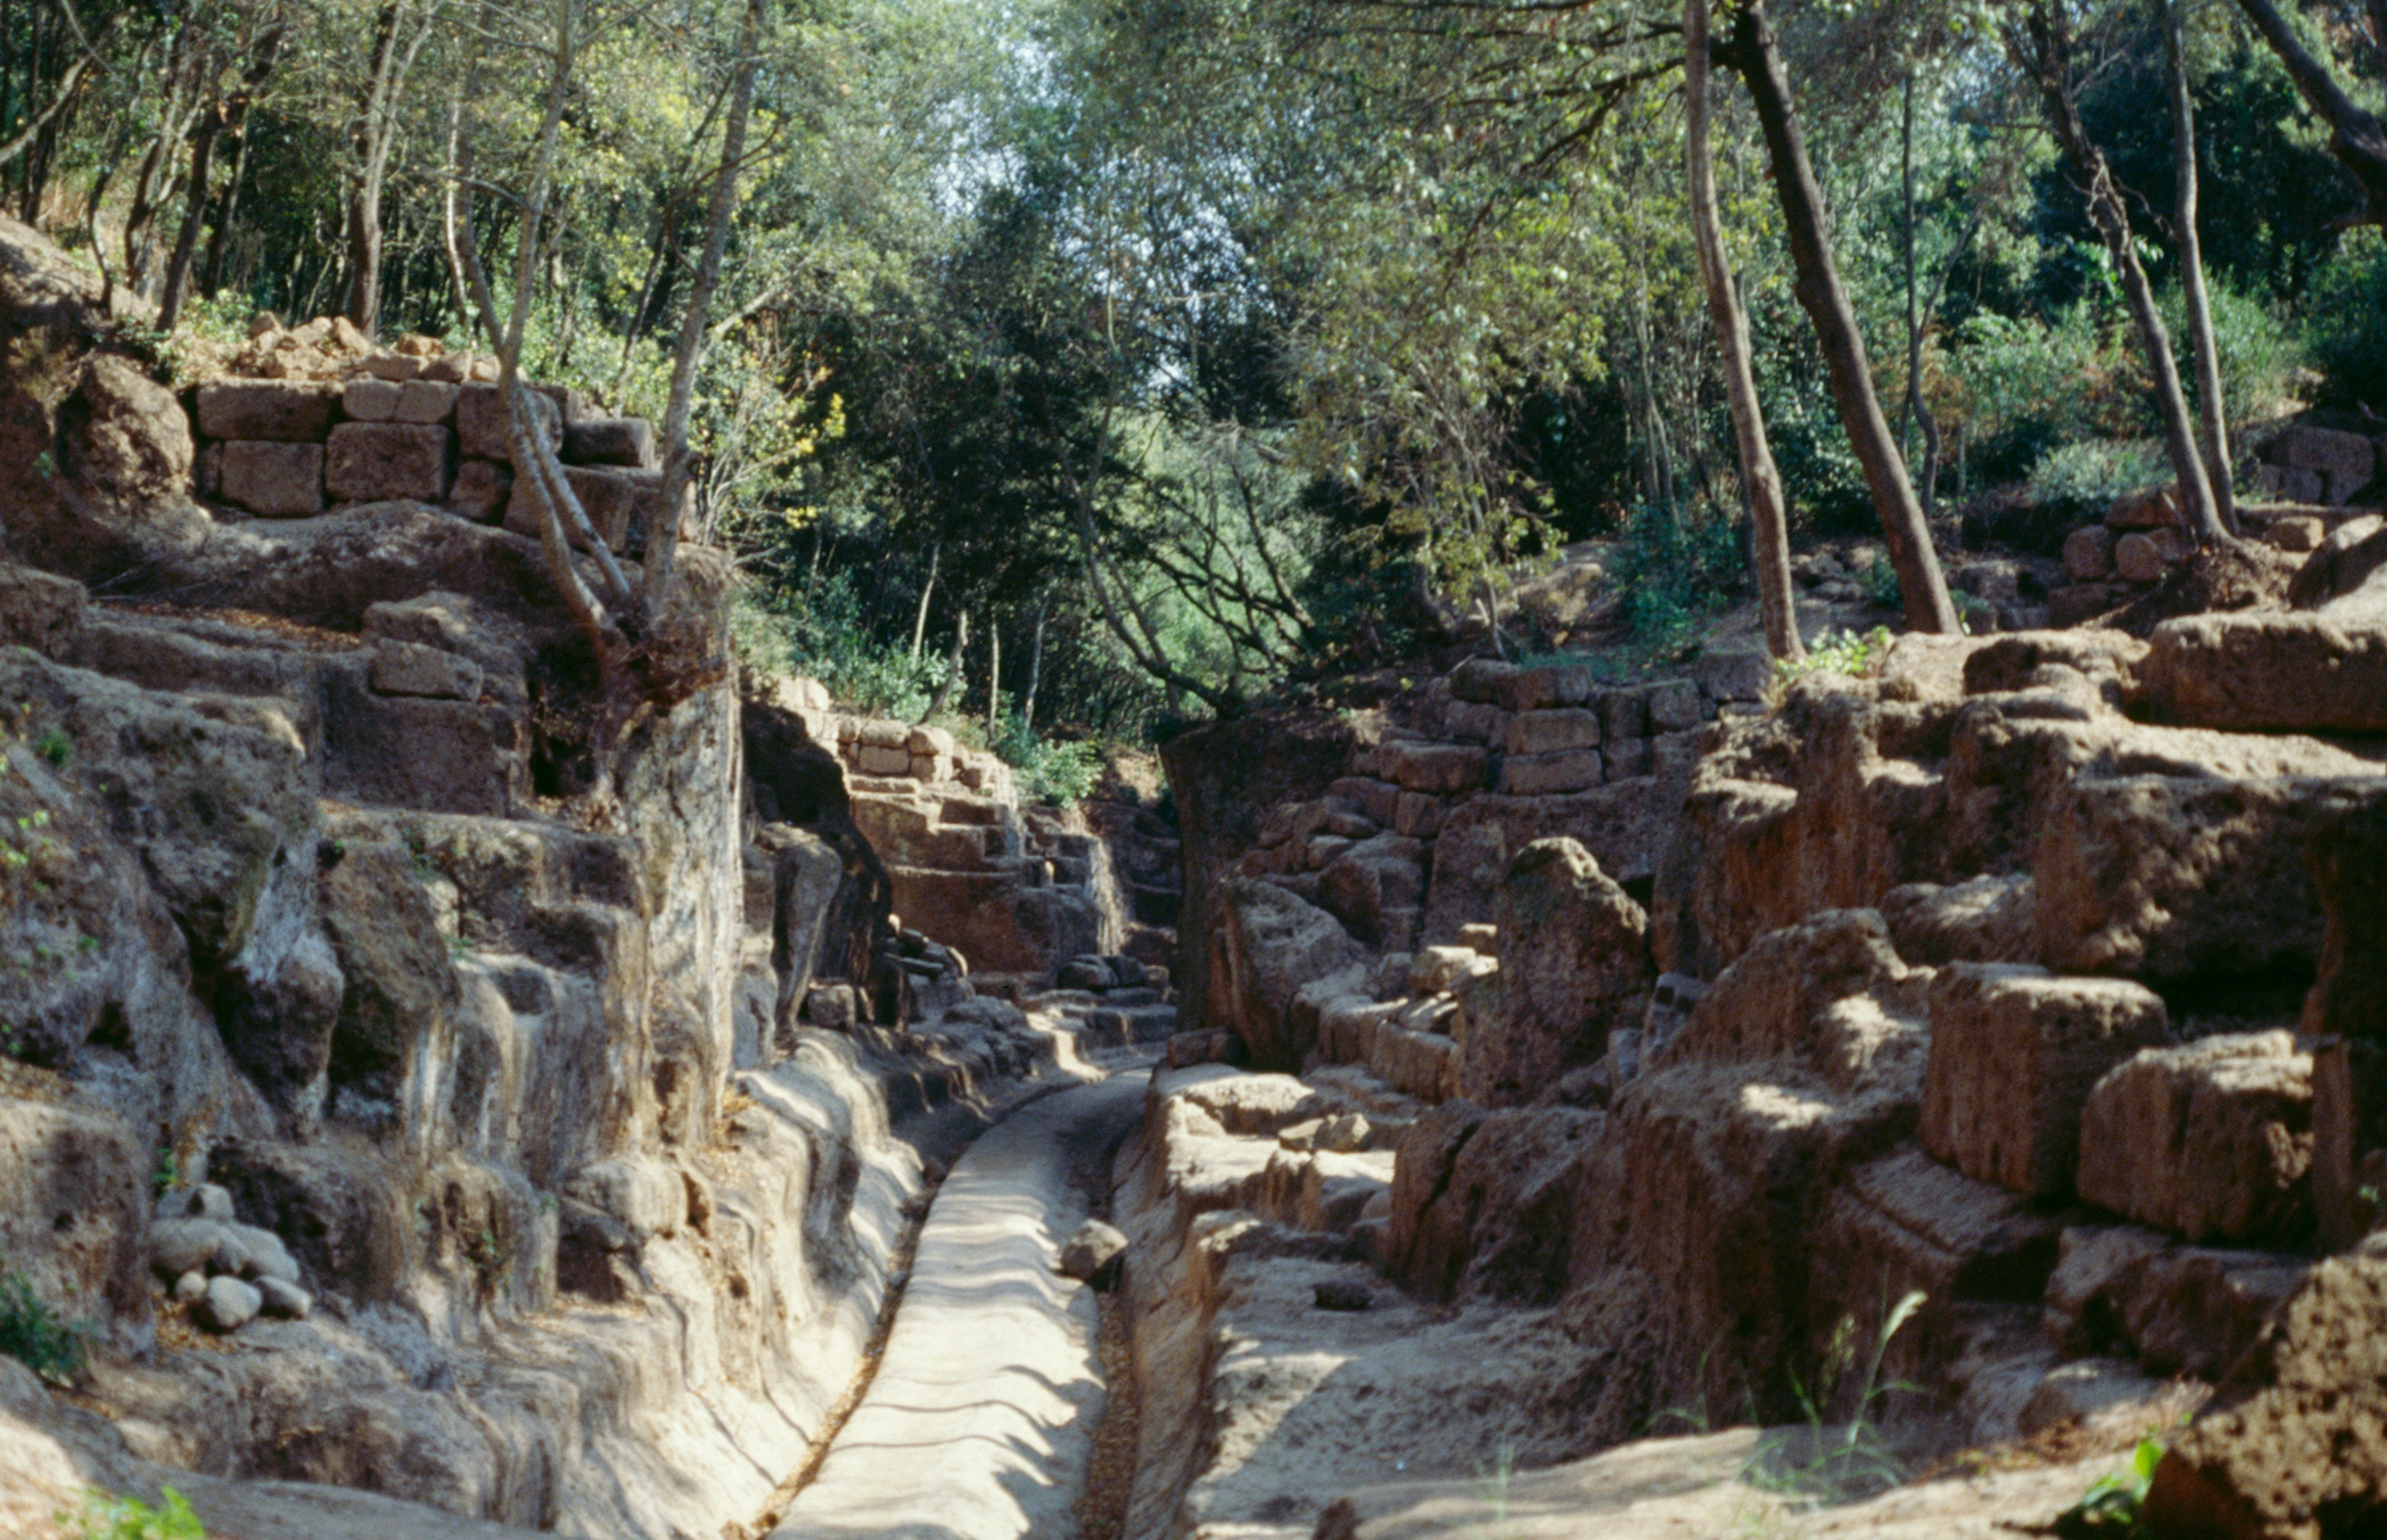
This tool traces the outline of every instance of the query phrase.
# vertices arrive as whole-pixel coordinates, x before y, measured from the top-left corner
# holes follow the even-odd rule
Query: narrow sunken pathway
[[[811,1483],[791,1502],[772,1540],[1068,1540],[1078,1533],[1072,1507],[1081,1490],[1105,1392],[1096,1353],[1096,1302],[1090,1288],[1052,1271],[1053,1259],[1084,1214],[1083,1199],[1068,1184],[1076,1152],[1114,1143],[1140,1113],[1147,1076],[1140,1070],[1055,1093],[1024,1106],[980,1137],[952,1168],[922,1229],[912,1273],[877,1374]]]

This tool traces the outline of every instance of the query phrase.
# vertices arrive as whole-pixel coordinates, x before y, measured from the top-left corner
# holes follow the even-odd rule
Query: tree
[[[1962,630],[1924,516],[1874,385],[1865,346],[1833,257],[1824,205],[1762,0],[1743,0],[1719,59],[1740,72],[1750,92],[1771,161],[1797,277],[1795,293],[1817,332],[1840,418],[1864,474],[1899,581],[1907,625],[1917,631],[1952,633]]]
[[[2040,99],[2047,126],[2063,151],[2085,199],[2090,218],[2103,237],[2153,375],[2155,402],[2166,450],[2179,486],[2184,523],[2200,546],[2228,541],[2189,414],[2169,337],[2134,239],[2127,204],[2101,149],[2089,134],[2078,114],[2069,0],[2034,0],[2021,25],[2009,29],[2009,50],[2033,84]]]
[[[1747,320],[1725,254],[1714,185],[1708,120],[1709,0],[1685,0],[1685,45],[1686,160],[1691,216],[1712,324],[1720,346],[1743,488],[1751,519],[1755,567],[1767,646],[1773,657],[1795,661],[1805,656],[1795,611],[1782,486],[1767,440],[1751,362]]]
[[[2199,177],[2195,119],[2190,86],[2184,24],[2185,0],[2161,0],[2175,146],[2176,188],[2174,219],[2184,306],[2197,382],[2202,455],[2219,525],[2234,532],[2238,527],[2226,405],[2198,231]]]
[[[346,170],[346,216],[348,276],[344,313],[367,337],[377,335],[382,297],[383,230],[382,203],[388,165],[398,130],[398,107],[417,56],[432,32],[439,0],[423,0],[418,13],[415,0],[384,0],[375,19],[368,71],[358,91],[356,112],[348,130],[349,163]]]
[[[2240,6],[2263,40],[2287,69],[2299,94],[2330,129],[2330,150],[2359,185],[2366,208],[2355,222],[2387,223],[2387,123],[2355,102],[2340,85],[2328,67],[2311,54],[2273,0],[2239,0]],[[2381,40],[2387,40],[2387,26],[2374,14],[2373,23]]]

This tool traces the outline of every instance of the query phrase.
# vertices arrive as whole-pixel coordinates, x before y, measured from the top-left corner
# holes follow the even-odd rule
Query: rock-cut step
[[[1091,1289],[1054,1271],[1061,1245],[1083,1218],[1083,1201],[1069,1184],[1074,1155],[1115,1142],[1141,1113],[1147,1077],[1132,1073],[1056,1093],[1025,1106],[984,1135],[953,1167],[923,1227],[909,1282],[876,1375],[811,1483],[792,1500],[771,1540],[1071,1540],[1105,1391],[1095,1348],[1096,1307]]]

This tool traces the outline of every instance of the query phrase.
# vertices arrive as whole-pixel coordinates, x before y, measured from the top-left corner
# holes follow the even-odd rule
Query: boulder
[[[1086,1218],[1061,1248],[1056,1269],[1064,1275],[1080,1281],[1094,1282],[1107,1275],[1117,1277],[1114,1266],[1128,1249],[1130,1240],[1121,1231],[1101,1219]]]
[[[2186,559],[2191,548],[2182,533],[2167,528],[2124,534],[2115,543],[2114,552],[2115,572],[2123,581],[2144,584],[2158,581],[2175,566]]]
[[[2387,732],[2387,616],[2274,612],[2203,614],[2172,619],[2156,627],[2141,677],[2148,701],[2170,722],[2243,732],[2285,729],[2345,732]]]
[[[225,1332],[235,1331],[256,1318],[262,1307],[263,1298],[258,1288],[234,1277],[219,1275],[208,1281],[204,1294],[192,1310],[196,1319],[212,1331]]]
[[[2063,547],[2062,559],[2066,574],[2077,582],[2098,582],[2111,575],[2115,568],[2115,532],[2104,524],[2092,524],[2076,529],[2066,537]]]
[[[227,441],[221,447],[219,486],[222,499],[267,517],[308,517],[323,511],[325,448],[318,442]]]
[[[2168,1042],[2169,1024],[2163,1000],[2142,986],[2122,979],[2060,978],[2036,966],[1956,963],[1939,971],[1929,990],[1931,1037],[1919,1131],[1926,1150],[1970,1176],[2035,1196],[2060,1196],[2070,1191],[2079,1155],[2081,1111],[2100,1077],[2139,1049]]]
[[[348,423],[333,429],[324,450],[324,483],[331,499],[337,503],[407,499],[436,503],[447,497],[449,484],[450,434],[439,425],[388,423]]]
[[[1531,1100],[1570,1067],[1593,1063],[1605,1053],[1610,1030],[1637,1020],[1655,974],[1648,956],[1647,915],[1579,843],[1565,838],[1531,842],[1512,860],[1497,893],[1496,915],[1500,935],[1500,1006],[1492,1019],[1469,1019],[1460,1053],[1460,1094],[1493,1106]]]
[[[2078,1186],[2081,1198],[2150,1226],[2174,1231],[2192,1241],[2298,1240],[2311,1218],[2307,1180],[2312,1158],[2313,1061],[2286,1031],[2215,1036],[2178,1048],[2144,1049],[2099,1079],[2083,1109]]]
[[[200,385],[196,396],[199,433],[211,439],[321,444],[330,431],[342,389],[334,384],[299,381],[226,380]]]

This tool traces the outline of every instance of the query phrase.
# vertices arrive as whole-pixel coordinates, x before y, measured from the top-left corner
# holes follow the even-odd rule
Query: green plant
[[[0,1279],[0,1353],[19,1359],[45,1380],[69,1385],[81,1373],[88,1354],[90,1329],[84,1323],[65,1321],[35,1294],[30,1281],[21,1272],[11,1271]]]
[[[1711,512],[1645,505],[1630,515],[1611,565],[1634,641],[1659,652],[1671,652],[1685,645],[1704,617],[1726,605],[1745,574],[1737,530],[1729,520]]]
[[[1066,808],[1083,799],[1101,781],[1102,761],[1098,748],[1090,741],[1044,739],[1027,728],[1016,716],[1005,720],[1003,733],[994,746],[996,752],[1014,768],[1019,792],[1032,800]]]
[[[1811,674],[1828,673],[1862,677],[1872,675],[1895,639],[1886,626],[1876,626],[1862,634],[1850,631],[1827,631],[1817,638],[1801,660],[1775,660],[1769,696],[1777,704],[1790,682]]]
[[[1505,1522],[1509,1517],[1509,1494],[1516,1464],[1516,1451],[1513,1440],[1504,1437],[1498,1445],[1494,1465],[1488,1473],[1479,1469],[1480,1488],[1484,1501],[1493,1508],[1493,1522]]]
[[[161,1196],[167,1192],[183,1184],[183,1174],[178,1155],[170,1145],[160,1145],[158,1161],[153,1176],[153,1196]]]
[[[1866,565],[1857,575],[1857,580],[1869,603],[1876,608],[1895,610],[1901,606],[1902,590],[1894,566],[1886,553],[1876,549]]]
[[[1924,1291],[1910,1291],[1888,1311],[1875,1337],[1844,1427],[1834,1429],[1825,1423],[1830,1390],[1855,1367],[1858,1331],[1853,1318],[1844,1317],[1838,1325],[1818,1369],[1816,1385],[1826,1400],[1819,1400],[1794,1373],[1790,1382],[1807,1425],[1787,1436],[1775,1435],[1763,1440],[1744,1472],[1744,1481],[1812,1503],[1835,1503],[1860,1499],[1888,1489],[1905,1480],[1905,1467],[1890,1448],[1874,1417],[1876,1404],[1893,1391],[1913,1387],[1880,1378],[1889,1343],[1928,1299]]]
[[[2171,466],[2160,444],[2151,439],[2090,439],[2058,445],[2040,456],[2028,477],[2035,499],[2041,503],[2066,503],[2086,506],[2104,504],[2124,492],[2170,481]]]
[[[161,1504],[155,1508],[136,1498],[116,1496],[95,1490],[87,1495],[82,1511],[77,1515],[58,1514],[56,1521],[80,1540],[207,1540],[203,1522],[186,1501],[173,1487],[161,1488]]]
[[[2126,1535],[2137,1532],[2143,1504],[2156,1469],[2165,1452],[2165,1445],[2150,1436],[2139,1442],[2128,1468],[2107,1475],[2092,1484],[2075,1506],[2058,1518],[2055,1528],[2060,1535]]]
[[[64,769],[71,759],[73,749],[72,741],[61,728],[54,726],[44,730],[37,739],[35,745],[36,752],[55,768]]]

